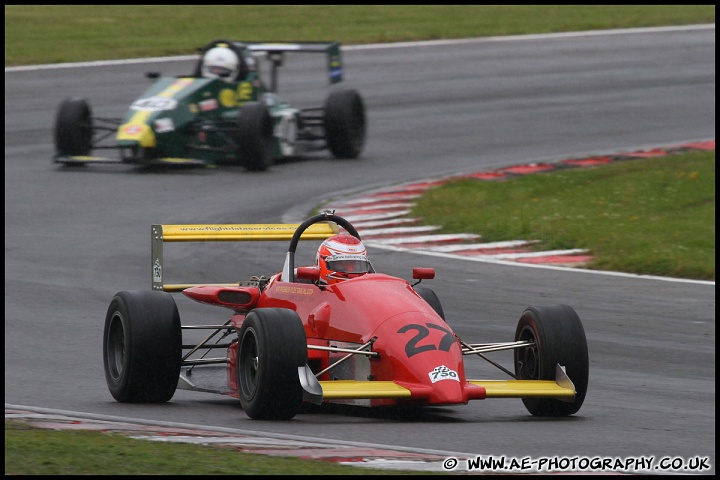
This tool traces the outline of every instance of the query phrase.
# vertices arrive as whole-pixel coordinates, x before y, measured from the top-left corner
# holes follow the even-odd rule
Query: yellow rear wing
[[[176,292],[197,284],[163,284],[163,247],[165,242],[206,242],[261,241],[290,241],[300,224],[206,224],[164,225],[154,224],[151,230],[151,250],[152,290]],[[338,233],[338,226],[334,222],[311,224],[302,234],[299,240],[323,240]]]

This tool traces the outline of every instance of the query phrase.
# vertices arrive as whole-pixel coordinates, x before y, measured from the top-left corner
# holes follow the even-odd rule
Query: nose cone
[[[452,330],[436,316],[423,312],[407,312],[395,316],[381,324],[373,334],[377,339],[372,349],[380,353],[380,359],[373,362],[373,373],[376,380],[388,380],[395,381],[421,396],[430,404],[450,404],[467,403],[466,381],[461,348]]]

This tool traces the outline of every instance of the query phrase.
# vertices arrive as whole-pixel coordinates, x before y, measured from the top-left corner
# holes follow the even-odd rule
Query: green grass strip
[[[534,247],[537,251],[580,248],[589,250],[594,259],[586,266],[593,269],[706,280],[715,280],[715,151],[668,155],[668,157],[619,161],[602,166],[563,169],[517,177],[502,181],[490,181],[471,179],[455,180],[430,190],[418,200],[410,215],[422,218],[424,224],[443,225],[442,233],[479,233],[483,242],[511,240],[540,240]]]

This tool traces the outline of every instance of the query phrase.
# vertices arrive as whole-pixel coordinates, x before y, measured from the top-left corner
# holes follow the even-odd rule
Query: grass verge
[[[346,475],[423,474],[418,472],[383,470],[341,465],[319,460],[311,460],[246,453],[239,454],[236,448],[229,446],[210,446],[185,443],[169,443],[129,438],[123,434],[92,431],[59,431],[37,428],[23,421],[5,420],[5,475],[184,475]]]
[[[715,5],[430,5],[424,6],[384,5],[92,5],[5,5],[5,66],[195,54],[197,48],[214,39],[277,41],[340,41],[346,44],[357,44],[591,30],[604,29],[715,23]]]
[[[589,250],[594,259],[586,266],[591,269],[706,280],[715,280],[715,151],[667,155],[667,157],[621,161],[594,167],[555,170],[551,172],[517,177],[504,181],[454,180],[431,190],[417,200],[411,215],[422,219],[423,223],[443,226],[441,233],[473,233],[481,235],[481,241],[488,242],[511,240],[538,240],[533,249],[537,251],[580,248]]]

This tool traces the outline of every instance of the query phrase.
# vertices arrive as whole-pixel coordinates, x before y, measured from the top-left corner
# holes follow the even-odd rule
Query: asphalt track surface
[[[272,223],[301,220],[319,203],[393,184],[476,170],[674,144],[715,138],[715,25],[699,28],[646,30],[350,48],[344,50],[347,83],[362,92],[368,109],[369,139],[362,159],[338,162],[327,155],[281,164],[264,173],[249,173],[237,168],[145,172],[125,166],[69,169],[52,165],[52,130],[57,104],[68,95],[88,97],[96,115],[118,117],[149,84],[143,73],[155,69],[171,75],[190,72],[190,60],[80,66],[54,69],[5,69],[5,403],[13,405],[161,423],[178,423],[338,442],[353,442],[470,456],[547,457],[707,459],[715,472],[715,282],[691,282],[480,262],[379,249],[370,253],[377,269],[409,279],[412,266],[433,266],[438,274],[430,285],[441,299],[448,321],[468,341],[511,341],[519,315],[529,305],[565,303],[577,309],[586,330],[590,356],[590,385],[583,408],[571,418],[549,419],[532,418],[519,400],[480,400],[464,406],[426,409],[409,416],[354,409],[307,409],[288,422],[249,421],[235,399],[181,390],[165,405],[116,404],[106,388],[102,364],[102,331],[106,308],[116,291],[150,288],[149,233],[152,223]],[[262,247],[243,247],[217,254],[183,246],[174,253],[180,273],[209,282],[240,280],[280,270],[286,246],[264,243]],[[300,106],[320,105],[327,91],[318,65],[289,58],[280,78],[280,94]],[[225,320],[225,313],[178,298],[183,322]],[[487,377],[497,371],[485,364],[468,362],[468,376]]]

